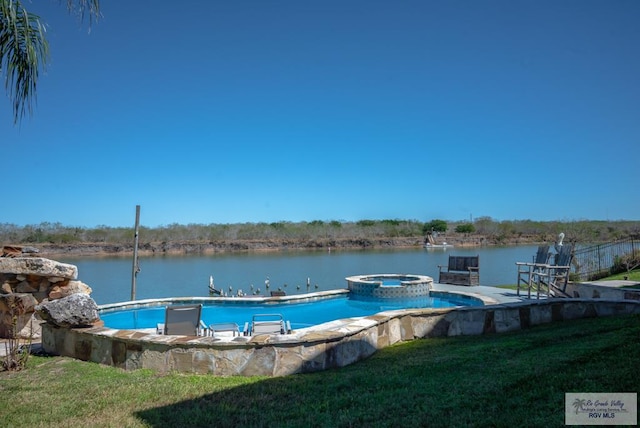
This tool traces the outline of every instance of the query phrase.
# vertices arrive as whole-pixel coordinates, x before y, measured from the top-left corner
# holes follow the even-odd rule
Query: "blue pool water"
[[[241,327],[252,318],[254,314],[276,313],[281,314],[291,323],[292,328],[299,329],[339,319],[368,316],[384,311],[390,310],[416,308],[443,308],[461,306],[483,306],[480,300],[470,297],[433,292],[432,296],[406,299],[368,299],[362,298],[354,299],[344,296],[325,299],[312,302],[299,303],[257,304],[249,302],[207,303],[203,305],[202,319],[207,325],[215,323],[230,322],[235,322]],[[155,328],[157,324],[164,322],[165,310],[164,306],[148,308],[102,312],[100,316],[106,327],[117,329],[130,329]]]
[[[362,278],[366,281],[380,282],[385,286],[401,286],[403,281],[415,281],[418,277],[396,277],[374,276],[370,276]]]

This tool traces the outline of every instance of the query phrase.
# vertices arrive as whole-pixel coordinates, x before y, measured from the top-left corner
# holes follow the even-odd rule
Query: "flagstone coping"
[[[368,357],[380,349],[396,343],[423,338],[465,335],[493,334],[526,329],[539,324],[582,318],[640,313],[640,302],[636,300],[553,299],[520,302],[500,303],[485,297],[486,306],[428,309],[415,309],[386,311],[368,317],[342,319],[298,330],[286,335],[275,335],[198,337],[194,336],[162,336],[153,331],[121,330],[99,327],[64,329],[47,324],[43,326],[43,348],[47,352],[132,370],[146,368],[162,373],[175,372],[205,374],[225,376],[242,375],[279,376],[317,371],[346,366]]]

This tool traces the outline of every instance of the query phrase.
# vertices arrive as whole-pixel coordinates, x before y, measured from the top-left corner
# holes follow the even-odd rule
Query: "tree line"
[[[436,219],[426,222],[415,220],[361,220],[354,222],[313,220],[308,222],[289,222],[221,224],[173,224],[154,227],[140,226],[140,242],[202,242],[256,240],[309,240],[423,237],[431,233],[453,237],[460,235],[467,237],[481,236],[497,243],[509,243],[527,236],[529,242],[550,242],[559,232],[564,232],[568,239],[579,242],[605,242],[632,236],[640,236],[640,221],[612,221],[581,220],[577,221],[543,221],[521,220],[498,221],[488,217],[480,217],[472,221],[448,221]],[[21,226],[0,222],[0,241],[1,245],[94,243],[127,244],[132,242],[134,235],[133,227],[113,227],[102,225],[91,228],[66,226],[60,223],[45,223]]]

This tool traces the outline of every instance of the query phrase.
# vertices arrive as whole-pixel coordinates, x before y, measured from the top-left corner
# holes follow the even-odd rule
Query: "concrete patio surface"
[[[615,288],[635,286],[640,285],[637,281],[621,280],[604,280],[600,281],[592,281],[582,282],[582,284],[595,285],[609,287],[615,287]]]
[[[433,282],[432,290],[446,292],[455,292],[470,295],[479,295],[494,299],[498,304],[524,302],[531,300],[537,300],[532,290],[532,299],[527,298],[527,292],[522,290],[520,296],[518,296],[516,290],[489,286],[461,286],[446,284],[442,284]],[[546,295],[541,294],[539,299],[546,299]]]

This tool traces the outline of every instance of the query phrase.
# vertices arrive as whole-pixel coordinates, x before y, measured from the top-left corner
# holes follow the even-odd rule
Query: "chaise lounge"
[[[185,305],[167,306],[165,313],[165,322],[157,325],[157,334],[172,335],[201,336],[207,335],[207,327],[201,319],[202,305]]]
[[[244,331],[244,335],[273,334],[290,334],[292,330],[289,321],[284,319],[284,317],[280,314],[257,314],[252,317],[252,321],[245,323]]]

